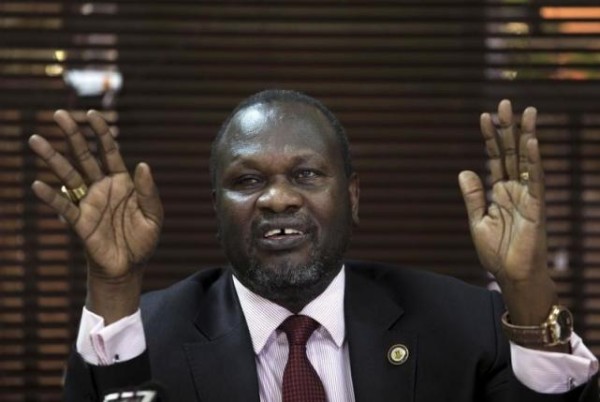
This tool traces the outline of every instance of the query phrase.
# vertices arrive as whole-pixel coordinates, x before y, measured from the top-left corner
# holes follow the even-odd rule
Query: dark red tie
[[[307,316],[301,315],[294,315],[289,317],[283,322],[279,328],[286,333],[289,345],[289,351],[288,360],[283,377],[283,402],[326,402],[327,400],[323,385],[318,375],[311,364],[306,354],[306,344],[312,333],[319,327],[319,323]]]

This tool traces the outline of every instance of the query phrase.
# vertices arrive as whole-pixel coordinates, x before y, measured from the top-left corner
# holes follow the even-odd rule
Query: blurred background
[[[549,266],[559,285],[562,299],[575,312],[577,329],[595,353],[600,354],[600,10],[597,1],[551,0],[451,0],[425,1],[321,0],[224,2],[195,0],[94,2],[70,1],[0,1],[0,401],[59,401],[64,362],[74,339],[85,292],[85,262],[77,241],[52,212],[33,198],[29,183],[38,178],[59,186],[42,162],[35,159],[25,143],[31,133],[41,133],[64,151],[63,137],[52,121],[53,110],[65,107],[81,119],[88,108],[101,110],[114,127],[129,167],[143,160],[152,165],[165,207],[166,219],[161,243],[147,270],[146,289],[162,288],[204,267],[223,264],[224,258],[216,242],[208,172],[209,145],[221,122],[240,100],[267,87],[301,90],[325,102],[348,129],[355,166],[361,177],[361,226],[355,234],[349,257],[398,263],[452,275],[482,286],[489,285],[474,252],[456,177],[460,170],[472,169],[487,177],[483,144],[479,132],[479,113],[494,110],[499,100],[510,97],[517,111],[534,104],[539,110],[539,133],[547,176],[548,223],[551,249]]]

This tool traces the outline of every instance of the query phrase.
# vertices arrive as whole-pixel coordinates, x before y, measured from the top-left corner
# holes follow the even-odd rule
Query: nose
[[[286,178],[278,178],[268,185],[264,189],[257,201],[257,208],[264,210],[269,210],[276,213],[290,212],[299,209],[302,205],[303,200],[301,195]]]

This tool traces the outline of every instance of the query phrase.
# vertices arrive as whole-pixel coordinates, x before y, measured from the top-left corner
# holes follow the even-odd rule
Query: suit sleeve
[[[100,401],[104,395],[114,389],[123,388],[129,388],[141,385],[152,379],[149,359],[147,351],[135,358],[121,363],[114,364],[107,366],[97,366],[86,363],[74,349],[69,358],[65,381],[64,402],[91,402]]]

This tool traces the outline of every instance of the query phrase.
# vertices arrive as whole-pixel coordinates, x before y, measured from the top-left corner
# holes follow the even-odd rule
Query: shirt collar
[[[256,294],[244,286],[234,275],[233,281],[250,333],[255,354],[260,353],[271,335],[287,317],[294,315],[289,310]],[[317,321],[328,333],[338,347],[342,347],[345,336],[344,296],[345,288],[345,269],[344,265],[338,274],[324,291],[303,308],[299,313],[310,317]]]

